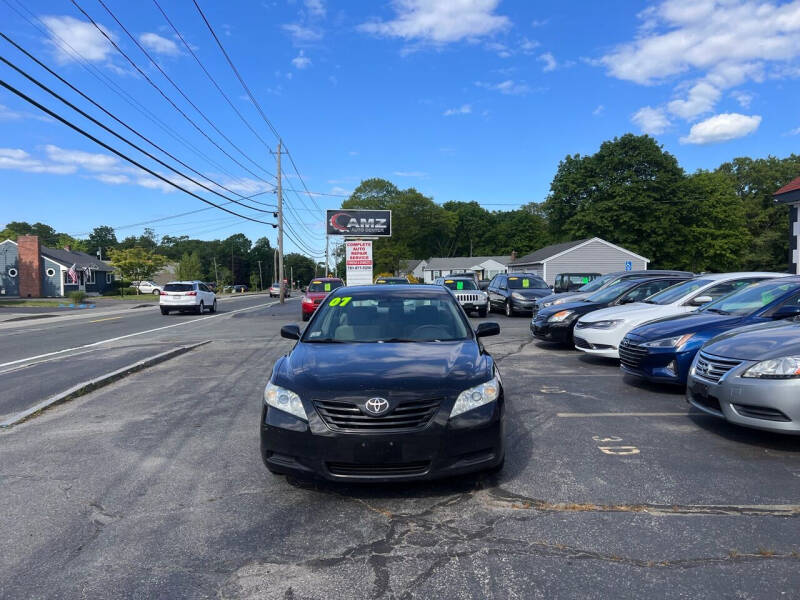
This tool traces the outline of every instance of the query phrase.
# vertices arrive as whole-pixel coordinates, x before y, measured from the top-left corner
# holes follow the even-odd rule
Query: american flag
[[[70,268],[67,273],[71,280],[73,284],[77,283],[78,281],[78,277],[76,269],[76,264],[73,264]]]

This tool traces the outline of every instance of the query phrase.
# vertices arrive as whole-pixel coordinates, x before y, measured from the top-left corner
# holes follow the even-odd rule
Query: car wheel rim
[[[511,316],[511,308],[510,303],[506,303],[505,312],[506,312],[506,316]]]

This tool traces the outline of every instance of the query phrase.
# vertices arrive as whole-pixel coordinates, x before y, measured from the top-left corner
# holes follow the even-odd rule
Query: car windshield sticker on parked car
[[[464,285],[463,281],[459,281],[456,283],[457,289],[458,290],[462,290],[464,289]]]
[[[331,284],[329,283],[325,283],[324,286],[324,291],[329,292],[331,291]]]
[[[522,282],[522,287],[525,288],[529,288],[530,286],[530,280],[526,279],[523,279]]]
[[[509,279],[510,281],[514,281],[518,280],[518,277],[509,277]]]
[[[329,306],[333,307],[340,306],[345,306],[351,301],[352,297],[338,297],[331,300]]]
[[[589,283],[589,277],[583,277],[582,279],[582,283],[585,284]]]
[[[450,284],[454,283],[454,280],[446,280],[445,282],[446,284]]]

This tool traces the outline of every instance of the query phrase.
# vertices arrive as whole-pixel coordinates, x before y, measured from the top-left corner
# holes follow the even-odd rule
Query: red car
[[[330,292],[344,285],[343,280],[338,278],[319,278],[311,280],[302,299],[302,321],[308,321],[318,306]]]

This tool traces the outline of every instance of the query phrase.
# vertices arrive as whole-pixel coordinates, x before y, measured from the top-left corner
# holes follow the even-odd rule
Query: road
[[[800,489],[800,440],[740,429],[689,411],[681,393],[671,389],[634,385],[620,376],[617,366],[531,341],[525,319],[493,315],[503,333],[486,341],[500,364],[508,400],[507,462],[501,474],[414,485],[339,485],[303,482],[271,475],[264,468],[258,452],[258,422],[263,388],[275,359],[292,346],[279,336],[280,325],[297,320],[297,300],[287,306],[259,307],[153,334],[172,344],[211,338],[212,343],[60,406],[0,434],[0,504],[5,508],[0,540],[0,598],[494,598],[793,597],[800,588],[800,543],[797,539]]]

